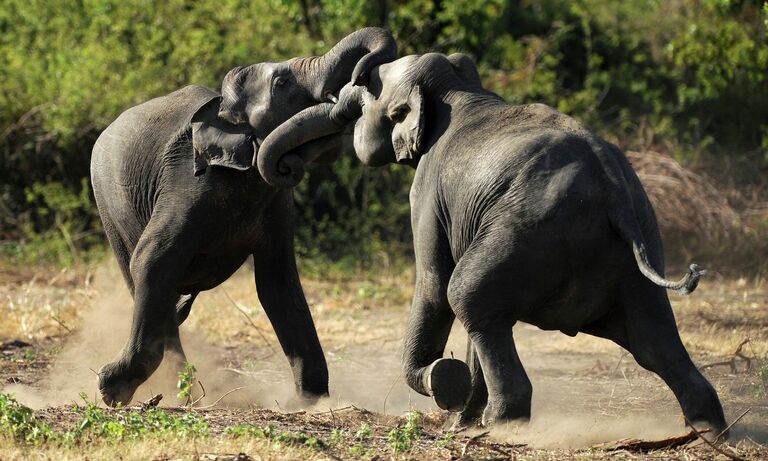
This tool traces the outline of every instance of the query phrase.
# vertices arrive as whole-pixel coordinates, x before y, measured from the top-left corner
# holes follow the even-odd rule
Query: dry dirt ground
[[[383,268],[377,276],[348,278],[325,275],[321,281],[304,276],[304,284],[331,373],[331,397],[307,408],[295,400],[290,370],[257,299],[250,269],[244,268],[223,285],[199,296],[181,333],[189,361],[197,367],[195,398],[205,395],[192,409],[179,409],[175,371],[161,368],[136,394],[137,403],[162,392],[161,406],[171,415],[193,414],[207,423],[207,435],[194,437],[162,436],[120,440],[89,439],[88,443],[24,445],[5,435],[0,447],[0,459],[295,459],[608,459],[724,459],[736,455],[749,459],[768,459],[768,282],[764,280],[724,280],[711,274],[691,297],[672,297],[681,335],[695,361],[718,390],[729,422],[748,411],[732,428],[730,441],[717,445],[724,455],[699,440],[679,446],[654,450],[638,444],[615,450],[620,444],[604,444],[627,438],[656,441],[687,433],[675,397],[658,377],[640,368],[628,354],[610,342],[582,335],[573,338],[521,324],[515,327],[516,344],[534,386],[533,419],[527,424],[451,433],[452,416],[438,410],[430,400],[409,390],[402,379],[399,360],[411,291],[412,273]],[[22,268],[0,268],[0,382],[24,404],[34,409],[36,418],[63,432],[79,425],[83,418],[81,391],[89,401],[96,401],[95,370],[114,357],[127,337],[131,307],[130,298],[113,263],[88,271],[47,272]],[[467,337],[456,324],[445,354],[464,358]],[[241,435],[232,430],[244,423],[259,431]],[[109,415],[129,414],[129,410],[104,410]],[[407,440],[398,447],[398,436]]]

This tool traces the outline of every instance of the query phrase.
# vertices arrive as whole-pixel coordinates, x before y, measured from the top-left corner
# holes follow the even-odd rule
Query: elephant
[[[469,56],[431,53],[404,57],[373,69],[365,86],[345,85],[336,104],[326,102],[297,114],[272,131],[261,145],[259,170],[269,184],[285,184],[285,172],[272,166],[313,140],[353,125],[355,155],[367,166],[403,163],[416,169],[409,197],[416,267],[416,282],[404,345],[404,372],[408,385],[418,393],[432,397],[439,408],[458,412],[457,427],[530,419],[533,387],[517,354],[512,328],[518,321],[573,336],[580,332],[611,340],[631,353],[639,365],[659,375],[674,393],[688,422],[720,430],[726,425],[717,392],[695,366],[681,341],[666,289],[685,294],[692,293],[704,271],[693,263],[681,281],[665,280],[662,243],[654,211],[637,176],[622,151],[570,117],[542,104],[514,106],[483,88]],[[455,318],[463,324],[472,346],[466,362],[442,356]]]
[[[98,371],[98,385],[103,401],[109,405],[129,404],[138,386],[156,370],[165,355],[178,366],[186,362],[178,331],[199,292],[217,287],[239,268],[249,255],[253,255],[257,293],[292,369],[298,396],[312,400],[328,394],[328,368],[298,276],[293,246],[294,222],[292,191],[266,184],[253,166],[259,143],[271,129],[298,112],[327,99],[352,78],[364,82],[373,66],[396,59],[397,45],[388,30],[366,27],[347,36],[324,55],[235,68],[225,76],[221,91],[226,95],[247,88],[251,104],[243,105],[203,87],[192,85],[128,109],[103,131],[94,145],[91,160],[91,181],[103,227],[134,302],[131,335],[116,360]],[[337,135],[308,147],[307,158],[317,159],[340,147]],[[250,85],[242,86],[247,76]]]

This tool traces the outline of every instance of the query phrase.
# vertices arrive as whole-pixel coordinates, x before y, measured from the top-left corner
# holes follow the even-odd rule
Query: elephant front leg
[[[292,222],[293,206],[293,198],[289,192],[277,198],[265,215],[273,219],[266,224],[264,234],[270,239],[253,254],[256,287],[260,301],[272,325],[293,372],[297,394],[301,397],[314,401],[321,397],[328,395],[328,369],[321,345],[301,285],[296,265],[293,244],[294,235]]]
[[[404,364],[406,381],[413,390],[427,396],[431,396],[439,408],[453,412],[462,411],[469,397],[471,388],[471,378],[469,369],[464,362],[451,358],[442,358],[454,318],[447,304],[440,306],[432,300],[426,300],[417,288],[410,314],[404,349]]]
[[[290,255],[285,253],[282,258],[269,255],[254,255],[256,285],[260,301],[272,325],[293,372],[297,395],[313,401],[320,397],[328,395],[328,373],[327,366],[311,315],[300,284],[292,251]]]
[[[457,412],[463,410],[469,397],[471,388],[471,378],[469,369],[464,362],[450,358],[442,358],[455,316],[447,299],[447,288],[454,265],[447,239],[443,233],[434,213],[430,210],[422,215],[414,208],[414,240],[416,256],[416,283],[404,346],[404,371],[407,384],[414,390],[422,395],[431,396],[441,409]]]

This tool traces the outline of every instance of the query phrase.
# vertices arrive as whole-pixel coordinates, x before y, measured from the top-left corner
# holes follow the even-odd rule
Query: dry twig
[[[273,354],[275,353],[275,350],[264,334],[262,330],[255,324],[251,318],[233,299],[225,289],[223,291],[225,295],[236,309],[245,317],[250,324],[256,331],[264,343],[269,347]]]
[[[684,414],[683,416],[686,422],[691,429],[693,433],[713,449],[719,453],[735,461],[748,461],[744,458],[740,457],[740,456],[729,451],[724,450],[719,447],[714,443],[705,438],[700,431],[697,430],[690,421]]]
[[[231,390],[227,392],[220,397],[216,401],[209,405],[197,408],[198,410],[209,409],[215,406],[222,400],[226,397],[234,392],[235,392],[244,388],[244,386],[242,387],[238,387]]]
[[[201,381],[197,380],[199,381],[197,381],[202,390],[202,396],[201,396],[192,402],[190,403],[190,407],[193,407],[198,403],[206,396],[206,392],[204,387]]]
[[[146,401],[142,402],[141,401],[140,407],[144,410],[151,408],[157,407],[159,403],[163,398],[163,394],[157,394],[152,397]]]
[[[746,410],[730,424],[715,437],[714,442],[717,443],[720,438],[725,434],[736,424],[747,414],[752,410],[752,407],[750,407]]]
[[[473,446],[477,446],[483,448],[496,452],[503,455],[509,459],[513,459],[514,455],[513,454],[501,449],[490,443],[485,442],[481,440],[489,435],[488,430],[472,437],[465,443],[460,454],[463,459],[467,454],[468,449]]]
[[[731,372],[735,374],[737,373],[736,359],[738,358],[746,362],[746,367],[745,372],[750,371],[752,366],[752,360],[748,357],[743,354],[742,350],[745,345],[750,342],[750,338],[746,338],[740,343],[730,359],[728,360],[716,362],[704,365],[700,367],[700,370],[711,368],[717,366],[727,365],[731,367]]]

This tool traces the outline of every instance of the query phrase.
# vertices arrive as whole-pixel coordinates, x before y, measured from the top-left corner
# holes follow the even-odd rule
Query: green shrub
[[[338,39],[360,26],[385,24],[393,30],[402,54],[464,51],[476,58],[484,85],[514,103],[544,102],[574,116],[605,136],[628,148],[658,147],[690,161],[711,157],[743,158],[759,169],[768,162],[768,42],[766,35],[768,4],[758,0],[717,0],[662,2],[655,0],[531,0],[527,2],[451,0],[428,2],[397,0],[364,3],[357,0],[320,0],[302,3],[287,0],[164,2],[102,0],[46,2],[6,0],[0,10],[0,129],[0,243],[3,256],[15,259],[69,264],[88,257],[93,246],[103,239],[87,183],[90,151],[99,133],[126,108],[193,82],[219,89],[222,76],[233,66],[323,52]],[[357,270],[380,266],[385,255],[400,257],[411,253],[408,194],[413,171],[400,165],[371,170],[348,154],[330,167],[317,167],[297,189],[297,252],[313,272],[329,268]]]

